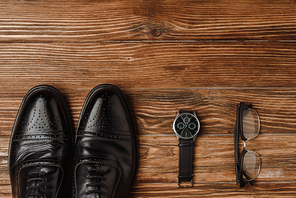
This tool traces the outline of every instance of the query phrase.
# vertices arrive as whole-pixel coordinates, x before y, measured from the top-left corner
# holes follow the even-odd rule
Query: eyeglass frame
[[[254,185],[254,181],[253,181],[259,174],[261,167],[261,161],[259,157],[259,169],[257,175],[257,176],[252,179],[243,171],[243,163],[245,154],[249,151],[244,148],[246,147],[246,143],[245,142],[254,138],[259,134],[260,130],[260,119],[258,113],[252,108],[252,104],[251,104],[247,106],[246,104],[241,102],[237,107],[237,114],[236,123],[234,131],[234,140],[235,158],[236,178],[236,184],[241,186],[239,187],[243,187],[248,183],[249,183],[253,186]],[[243,129],[243,112],[249,108],[255,111],[258,117],[258,131],[256,135],[249,139],[244,136]],[[242,140],[244,144],[243,150],[241,154],[241,162],[239,165],[239,132],[240,130],[240,135]],[[243,178],[243,174],[247,179],[247,181],[246,182]],[[256,154],[260,157],[257,153]]]

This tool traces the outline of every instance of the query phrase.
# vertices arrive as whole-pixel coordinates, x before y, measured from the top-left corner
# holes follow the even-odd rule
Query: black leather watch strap
[[[193,181],[193,174],[192,167],[193,161],[192,163],[193,155],[193,139],[179,139],[179,169],[178,182],[178,186],[179,188],[179,183],[184,181],[185,182],[189,181],[191,182],[191,186],[189,187],[192,187]]]
[[[193,139],[181,139],[180,137],[179,142],[179,168],[178,183],[178,187],[180,187],[180,183],[185,182],[190,182],[191,185],[189,186],[187,185],[182,187],[192,187],[193,185],[193,172],[192,168],[193,162],[193,143],[194,143]],[[194,115],[195,115],[194,111],[189,111],[181,110],[180,109],[179,114],[186,113],[190,113]]]
[[[191,111],[179,110],[179,114],[185,113],[189,113],[194,114],[194,111]]]

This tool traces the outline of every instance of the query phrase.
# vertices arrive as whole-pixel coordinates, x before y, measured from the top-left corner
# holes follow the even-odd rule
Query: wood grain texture
[[[111,1],[53,0],[27,1],[17,1],[8,0],[0,2],[0,42],[78,42],[85,41],[89,42],[104,41],[158,41],[167,40],[171,41],[182,40],[190,41],[199,40],[291,40],[295,42],[296,32],[296,2],[289,0],[270,1],[260,0],[240,0],[236,1],[226,0],[214,0],[208,1],[194,0],[143,1],[121,1],[115,0]]]
[[[27,91],[34,86],[41,84],[49,84],[59,89],[66,99],[73,126],[77,125],[79,115],[86,96],[91,89],[98,84],[109,83],[120,87],[127,96],[136,124],[139,143],[139,169],[130,197],[296,197],[296,155],[296,27],[296,1],[290,0],[269,1],[263,0],[211,0],[207,1],[197,0],[136,1],[120,0],[40,0],[36,1],[18,0],[2,0],[0,4],[0,198],[11,198],[11,189],[9,180],[7,159],[10,134],[20,104]],[[262,169],[253,186],[248,185],[244,188],[239,188],[235,183],[235,178],[233,134],[236,115],[236,105],[240,102],[252,103],[260,115],[261,129],[259,136],[247,143],[247,148],[256,152],[262,157]],[[196,110],[201,123],[201,130],[195,143],[193,168],[194,172],[194,187],[190,189],[176,188],[176,181],[178,170],[178,142],[170,126],[179,109]],[[68,191],[71,190],[71,175],[66,181]]]
[[[252,102],[261,119],[261,131],[258,137],[247,143],[247,148],[256,152],[262,157],[262,169],[255,185],[264,185],[268,183],[293,184],[296,180],[294,174],[296,167],[295,154],[296,150],[295,115],[295,89],[193,89],[155,89],[148,91],[141,89],[123,89],[127,96],[132,109],[138,130],[139,150],[139,167],[135,185],[150,184],[175,184],[178,173],[178,142],[170,126],[176,113],[175,109],[195,109],[199,117],[202,128],[195,143],[193,168],[194,172],[194,182],[195,186],[226,184],[237,188],[235,184],[234,147],[233,129],[235,122],[236,105],[239,101]],[[10,134],[14,119],[23,96],[28,91],[23,89],[17,89],[12,94],[10,90],[0,90],[0,110],[2,118],[0,122],[0,156],[2,160],[0,167],[0,172],[3,176],[3,185],[8,184],[7,154]],[[63,94],[67,100],[73,121],[76,126],[81,107],[89,90],[83,89],[71,89],[68,84],[68,88],[61,89],[68,92]],[[194,188],[189,193],[201,193]],[[153,190],[154,196],[162,196]],[[159,191],[167,191],[164,187]],[[174,192],[172,196],[179,197]],[[216,190],[211,196],[216,195]],[[134,196],[138,197],[135,191]]]
[[[130,197],[146,197],[144,198],[153,197],[167,198],[166,197],[178,198],[186,196],[187,197],[238,197],[254,197],[252,198],[261,197],[269,198],[272,197],[295,197],[295,184],[286,183],[282,183],[278,184],[268,183],[256,184],[256,186],[250,187],[240,188],[236,187],[231,184],[220,183],[218,184],[209,184],[197,184],[194,188],[189,190],[184,188],[178,189],[175,184],[161,184],[163,185],[155,184],[145,184],[135,185],[132,196]],[[149,189],[155,189],[152,191]]]
[[[231,183],[235,185],[234,143],[234,137],[226,135],[224,136],[213,136],[199,135],[195,143],[193,168],[194,172],[194,182],[198,184],[209,183]],[[284,135],[280,136],[264,135],[259,135],[261,136],[247,143],[247,148],[259,154],[262,158],[262,168],[256,182],[262,183],[265,182],[287,182],[296,181],[293,173],[296,171],[295,156],[295,136]],[[178,141],[173,137],[162,137],[140,136],[140,164],[138,176],[139,183],[172,183],[176,182],[178,171]]]
[[[235,176],[233,142],[233,136],[228,135],[216,137],[215,136],[199,135],[196,141],[194,152],[194,162],[193,166],[194,174],[194,186],[196,187],[188,192],[192,193],[196,193],[198,186],[213,184],[213,186],[226,185],[234,189],[238,188],[235,184]],[[296,171],[296,164],[295,157],[296,143],[295,135],[290,136],[286,135],[281,136],[261,135],[248,143],[248,148],[258,153],[262,158],[262,168],[259,176],[256,180],[255,185],[261,188],[261,190],[270,190],[264,187],[266,183],[271,184],[280,184],[293,185],[296,181],[293,173]],[[144,183],[153,185],[158,184],[174,184],[173,190],[176,186],[176,180],[178,173],[178,143],[175,137],[171,136],[139,136],[139,168],[136,180],[136,184],[140,184]],[[1,183],[6,185],[9,180],[7,173],[7,160],[6,157],[2,160],[1,168],[2,167],[1,173],[3,177]],[[7,150],[7,138],[1,138],[1,150]]]
[[[174,117],[176,116],[178,109],[191,109],[196,111],[201,123],[201,134],[233,134],[236,120],[236,105],[240,102],[252,103],[254,107],[260,115],[261,123],[261,134],[272,134],[276,135],[287,134],[295,134],[296,130],[296,90],[287,88],[283,89],[219,89],[196,89],[192,88],[188,89],[132,89],[123,87],[122,89],[126,94],[130,103],[137,126],[139,135],[173,135],[171,125]],[[0,129],[2,137],[10,135],[14,120],[23,97],[29,89],[18,89],[14,90],[0,90],[0,111],[2,118],[0,121]],[[87,89],[81,88],[73,89],[71,85],[55,83],[48,83],[59,89],[63,94],[67,101],[73,122],[76,127],[81,109],[88,92],[92,89]]]
[[[107,83],[116,84],[122,87],[135,88],[210,88],[257,87],[296,87],[296,81],[296,51],[294,43],[276,43],[262,42],[238,43],[227,42],[223,43],[99,43],[91,44],[87,43],[31,44],[18,43],[14,44],[0,44],[0,76],[2,89],[8,89],[12,86],[17,88],[20,82],[26,90],[37,84],[50,83],[65,87],[70,84],[72,87],[87,88],[93,87],[100,83]]]

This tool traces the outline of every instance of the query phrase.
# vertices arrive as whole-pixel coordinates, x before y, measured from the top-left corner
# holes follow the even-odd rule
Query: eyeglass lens
[[[260,122],[258,113],[254,110],[250,108],[247,108],[249,109],[243,111],[243,133],[245,137],[249,140],[257,136],[259,132],[260,128]],[[243,161],[243,171],[247,174],[249,178],[247,181],[250,181],[255,179],[258,175],[260,171],[260,156],[256,153],[252,151],[247,150],[247,151],[244,156]]]
[[[258,175],[260,171],[260,158],[258,154],[252,151],[247,151],[247,152],[244,156],[243,167],[243,171],[248,175],[249,179],[246,181],[250,181],[255,179]]]
[[[243,111],[243,133],[244,135],[248,140],[253,138],[257,136],[259,132],[260,125],[259,121],[259,117],[258,113],[254,110],[250,108],[247,108],[249,109]]]

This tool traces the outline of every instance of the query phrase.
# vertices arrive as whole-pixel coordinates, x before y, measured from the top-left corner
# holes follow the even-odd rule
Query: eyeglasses
[[[250,140],[254,138],[259,134],[260,128],[260,121],[258,113],[253,109],[251,103],[248,107],[245,103],[240,103],[237,107],[237,118],[235,127],[234,132],[234,142],[235,156],[236,178],[236,184],[243,188],[249,181],[253,186],[254,180],[259,174],[261,167],[261,158],[257,153],[250,150],[246,150],[246,141]],[[243,142],[243,150],[241,154],[240,163],[239,162],[239,133]],[[243,175],[246,179],[244,181]]]

